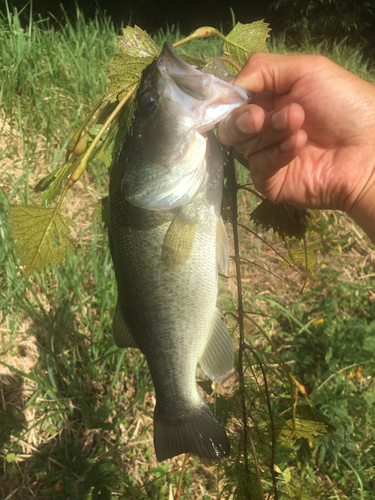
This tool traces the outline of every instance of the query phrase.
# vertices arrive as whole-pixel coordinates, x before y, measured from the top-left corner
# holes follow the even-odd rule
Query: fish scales
[[[189,154],[195,162],[197,147],[193,148],[183,142],[194,136],[197,125],[192,117],[185,121],[178,133],[174,152],[168,137],[168,154],[172,160],[168,166],[168,156],[159,153],[153,157],[142,138],[162,132],[160,125],[163,116],[178,116],[167,90],[160,67],[182,63],[182,76],[190,67],[176,56],[168,44],[155,64],[146,70],[137,99],[141,108],[151,91],[152,112],[137,109],[131,133],[125,138],[118,159],[112,167],[109,194],[109,239],[118,287],[118,300],[114,320],[115,341],[121,347],[138,347],[146,356],[155,387],[157,403],[154,414],[154,442],[158,461],[170,458],[181,453],[191,452],[202,458],[216,461],[228,455],[230,450],[229,442],[223,428],[197,393],[195,377],[197,363],[200,358],[202,368],[213,380],[219,380],[231,370],[233,359],[233,347],[227,330],[216,307],[217,289],[218,261],[222,260],[220,247],[228,245],[220,214],[223,179],[223,170],[221,148],[212,131],[203,138],[197,137],[196,144],[204,148],[198,155],[201,159],[200,165],[190,164]],[[228,248],[224,248],[223,253],[228,255]],[[181,71],[178,82],[181,86]]]

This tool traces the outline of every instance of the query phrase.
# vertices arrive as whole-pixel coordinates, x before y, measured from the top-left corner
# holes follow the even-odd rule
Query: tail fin
[[[192,453],[200,458],[212,461],[218,461],[228,456],[230,452],[230,444],[224,429],[212,413],[207,404],[201,401],[200,405],[191,409],[182,416],[178,418],[171,419],[167,417],[157,405],[154,413],[154,442],[156,454],[158,461],[162,461],[184,453]]]

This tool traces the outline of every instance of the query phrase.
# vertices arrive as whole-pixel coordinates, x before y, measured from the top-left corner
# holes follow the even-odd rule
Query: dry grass
[[[23,410],[24,425],[28,430],[18,442],[20,457],[23,461],[17,464],[24,480],[23,487],[14,488],[4,475],[3,499],[12,493],[14,499],[34,498],[45,491],[44,483],[28,476],[26,470],[36,451],[47,448],[52,450],[59,444],[67,443],[77,438],[82,452],[88,457],[117,455],[116,464],[125,470],[129,470],[138,488],[145,489],[156,480],[150,472],[159,465],[153,453],[149,451],[152,446],[152,412],[155,405],[154,393],[147,392],[142,399],[127,415],[127,426],[121,423],[119,436],[112,431],[91,428],[82,420],[72,421],[64,417],[64,424],[56,433],[45,430],[53,423],[36,409],[38,402],[47,403],[48,399],[41,400]],[[260,326],[267,327],[268,334],[277,338],[279,326],[276,320],[270,320],[269,303],[263,300],[264,296],[278,298],[285,307],[297,298],[303,282],[303,268],[299,269],[300,274],[291,268],[278,269],[286,252],[285,245],[270,232],[253,234],[240,228],[240,241],[244,242],[244,257],[253,263],[244,262],[242,282],[245,293],[244,304],[246,310],[253,313]],[[29,375],[39,363],[43,348],[37,339],[49,339],[49,333],[39,320],[24,314],[18,318],[17,339],[2,325],[1,330],[3,345],[9,346],[2,352],[1,360],[8,365]],[[347,217],[340,215],[340,227],[335,238],[349,235],[346,243],[348,250],[344,247],[339,251],[351,265],[347,265],[342,269],[341,280],[357,282],[370,276],[363,271],[365,266],[374,266],[375,253],[360,230]],[[97,200],[97,192],[88,173],[83,179],[69,196],[66,204],[69,216],[79,212],[77,233],[85,232],[81,241],[84,248],[88,247],[93,234],[87,229],[91,223],[90,210],[80,211]],[[1,365],[0,370],[1,395],[3,408],[11,408],[18,414],[36,389],[36,383]],[[215,498],[215,494],[208,493],[217,487],[217,474],[214,467],[197,466],[191,458],[186,470],[193,470],[192,480],[195,485],[190,498],[199,499],[206,495],[210,498]],[[237,284],[234,265],[232,261],[227,278],[221,280],[219,302],[224,311],[233,311],[236,306]],[[84,383],[85,393],[95,396],[97,405],[113,389],[106,383],[86,374]],[[15,179],[22,170],[23,158],[20,149],[16,155],[0,162],[0,169],[8,174],[8,179]],[[127,388],[122,395],[126,401],[132,401],[135,395],[136,380],[134,372],[129,378],[125,376],[117,383]],[[54,317],[56,306],[35,283],[34,291],[46,313]],[[317,252],[317,266],[328,265],[337,269],[341,268],[336,255],[324,254]],[[182,465],[182,460],[178,457],[170,461],[168,476],[171,480],[170,484],[174,492],[178,472]],[[2,136],[5,148],[22,143],[14,130],[8,128],[6,137]],[[80,312],[94,324],[99,322],[97,310],[83,306]],[[89,325],[76,317],[70,329],[79,329],[89,337]],[[11,192],[12,184],[3,174],[1,188],[7,193]],[[240,222],[249,225],[248,218],[249,208],[242,206]],[[65,466],[51,459],[51,467],[58,474]],[[40,307],[31,291],[26,289],[26,296],[35,307]],[[41,161],[35,168],[42,176],[47,167]],[[248,326],[246,336],[259,335],[252,327]],[[308,286],[313,287],[318,284],[318,278],[313,277]],[[136,366],[140,361],[131,356],[128,362]],[[111,423],[116,416],[116,412],[107,418],[106,423]],[[229,382],[227,387],[222,389],[223,394],[231,390]],[[51,290],[59,284],[51,281]],[[43,430],[37,424],[43,418]],[[258,347],[265,344],[264,340],[259,340]],[[86,286],[91,287],[90,279],[86,280]],[[73,408],[77,403],[72,399],[70,403]],[[79,349],[90,348],[88,343]],[[77,475],[76,482],[83,481]]]
[[[18,265],[7,227],[0,227],[0,236],[5,235],[6,253],[0,268],[0,298],[9,301],[0,314],[0,392],[0,405],[3,412],[10,410],[22,420],[24,431],[11,438],[3,455],[3,466],[0,473],[0,499],[28,500],[39,498],[63,499],[68,478],[76,489],[84,482],[94,465],[101,461],[115,466],[119,480],[113,490],[113,498],[173,498],[182,464],[181,457],[174,458],[160,471],[152,448],[153,430],[152,414],[156,399],[149,383],[149,375],[140,354],[131,350],[122,359],[120,350],[111,351],[111,319],[115,299],[114,282],[105,234],[92,225],[91,209],[83,209],[93,204],[106,193],[108,180],[100,165],[87,172],[65,199],[64,212],[77,222],[76,233],[82,246],[78,261],[73,257],[55,271],[50,269],[27,280]],[[10,204],[29,202],[29,181],[31,187],[58,165],[63,153],[62,144],[70,129],[69,116],[73,116],[76,124],[84,114],[79,103],[87,110],[90,105],[85,96],[70,94],[54,86],[45,115],[49,117],[48,110],[61,109],[61,115],[56,123],[50,123],[54,133],[49,134],[47,125],[40,134],[35,126],[29,135],[30,116],[24,121],[0,115],[0,190],[5,210]],[[301,312],[312,306],[300,300],[299,292],[304,281],[304,269],[279,269],[283,257],[287,252],[283,243],[270,232],[264,233],[253,227],[257,235],[240,228],[240,239],[244,260],[242,275],[244,307],[275,341],[284,355],[292,346],[292,340],[282,336],[278,312],[267,299],[277,300],[286,309],[298,302]],[[310,240],[322,240],[322,248],[317,254],[317,270],[326,266],[339,273],[338,282],[360,285],[375,276],[375,251],[359,229],[343,214],[327,215],[332,223],[327,232],[310,234]],[[193,499],[215,498],[226,480],[219,479],[216,467],[199,464],[190,457],[186,470],[183,496]],[[232,262],[228,277],[220,280],[219,306],[228,313],[237,308],[237,280]],[[317,480],[318,489],[345,499],[337,480],[322,475]],[[268,346],[257,329],[246,322],[246,340],[261,350]],[[240,222],[249,227],[248,215],[255,203],[240,193]],[[324,283],[324,276],[318,273],[308,281],[307,291]],[[233,377],[220,390],[220,395],[229,396],[235,385]],[[134,480],[133,493],[119,494],[120,485]],[[234,341],[238,342],[237,326],[228,314],[227,319]],[[278,364],[270,362],[270,369],[276,373],[274,388],[283,389],[277,374]],[[327,281],[327,298],[332,294],[337,283]],[[87,461],[82,467],[72,467],[75,458]],[[261,390],[265,385],[260,374],[254,381]],[[106,405],[110,408],[100,421],[98,416]],[[8,462],[10,452],[17,454],[16,462]],[[21,110],[28,104],[18,95]],[[370,289],[368,300],[374,302],[375,295]],[[241,183],[249,180],[241,173]],[[69,456],[69,448],[77,455]],[[57,389],[52,385],[53,376]],[[237,432],[232,423],[231,430]]]
[[[151,416],[155,405],[153,392],[146,392],[143,397],[127,414],[127,424],[120,423],[118,432],[90,427],[85,419],[72,420],[62,414],[63,425],[56,431],[48,430],[55,420],[44,416],[37,406],[48,404],[48,397],[38,397],[34,404],[25,408],[25,404],[37,388],[37,384],[2,364],[0,370],[0,388],[3,409],[10,408],[17,414],[22,411],[26,431],[21,439],[17,440],[20,461],[17,465],[23,479],[22,486],[11,484],[6,472],[3,476],[3,499],[10,495],[16,500],[38,497],[47,491],[44,482],[27,473],[29,465],[40,450],[53,450],[59,445],[76,440],[85,456],[94,459],[99,455],[103,457],[116,455],[116,462],[119,467],[129,471],[139,491],[147,490],[156,480],[152,471],[159,466],[152,451],[153,425]],[[283,257],[287,253],[283,242],[271,232],[254,234],[240,228],[240,239],[243,249],[242,283],[244,291],[244,308],[277,340],[280,328],[278,322],[270,316],[270,306],[265,297],[277,298],[284,307],[297,299],[304,280],[304,269],[299,267],[298,272],[293,268],[279,269]],[[328,266],[341,271],[340,280],[358,282],[371,277],[368,266],[374,269],[375,253],[359,228],[347,217],[341,214],[333,214],[338,227],[329,241],[333,246],[333,253],[317,252],[317,267]],[[25,374],[31,374],[40,361],[44,347],[40,344],[41,338],[51,343],[50,334],[43,321],[24,312],[18,316],[17,337],[0,321],[3,346],[8,346],[1,352],[1,361]],[[98,196],[93,177],[86,173],[73,192],[68,195],[66,204],[68,215],[77,214],[77,234],[83,234],[80,241],[84,249],[88,249],[92,238],[90,210],[81,210],[97,201]],[[25,171],[21,139],[16,130],[5,124],[1,138],[4,151],[13,149],[13,154],[0,161],[1,188],[6,194],[10,193],[14,182]],[[137,384],[134,373],[122,376],[114,388],[89,373],[84,376],[84,392],[96,401],[92,410],[98,409],[109,391],[120,391],[125,401],[133,401]],[[206,495],[210,498],[216,498],[215,490],[221,486],[214,467],[199,466],[190,458],[186,469],[193,472],[191,479],[194,485],[190,498],[199,499]],[[58,282],[53,278],[49,285],[50,293],[47,298],[44,290],[33,284],[34,295],[27,287],[24,295],[35,308],[42,307],[51,320],[56,321],[57,304],[53,300],[53,290],[58,288]],[[228,277],[221,280],[219,302],[224,311],[233,311],[236,307],[237,284],[234,265],[231,261]],[[99,326],[98,310],[82,303],[79,316],[75,316],[69,326],[69,331],[80,329],[88,339],[93,325]],[[166,480],[174,493],[182,460],[176,456],[169,464]],[[39,153],[38,162],[29,164],[36,180],[44,175],[48,167]],[[239,221],[249,227],[248,215],[251,209],[243,197]],[[260,337],[256,344],[260,348],[266,344],[254,327],[247,324],[246,336],[250,342],[253,335]],[[66,466],[51,458],[50,467],[59,475]],[[129,355],[128,366],[140,364],[139,356]],[[85,360],[83,350],[91,345],[88,340],[76,349]],[[109,424],[116,420],[118,408],[108,416],[105,422]],[[319,277],[311,277],[309,288],[319,285]],[[223,395],[231,392],[232,383],[221,389]],[[86,290],[94,285],[88,276],[85,280]],[[334,246],[339,239],[345,239],[345,247]],[[69,403],[73,409],[77,404],[73,397]],[[78,475],[75,479],[78,485],[84,478]],[[340,490],[330,479],[333,491]],[[345,267],[339,261],[340,257],[345,258]],[[311,239],[320,239],[316,233],[311,235]],[[106,244],[99,236],[98,245]],[[238,333],[233,329],[234,342]],[[260,377],[258,383],[261,388],[263,383]],[[78,306],[76,299],[71,306]],[[232,240],[231,230],[227,229]],[[325,484],[324,478],[319,479]]]

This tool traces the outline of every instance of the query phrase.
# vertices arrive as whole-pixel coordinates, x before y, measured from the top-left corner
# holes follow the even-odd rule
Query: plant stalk
[[[239,249],[238,228],[237,224],[238,210],[237,198],[238,186],[234,162],[234,155],[233,148],[230,148],[228,155],[228,161],[231,178],[232,192],[232,221],[234,244],[234,257],[236,269],[238,303],[237,308],[238,314],[239,334],[240,332],[239,341],[238,370],[241,398],[243,429],[243,452],[245,469],[246,473],[250,475],[250,472],[248,458],[248,422],[245,393],[245,386],[243,364],[243,356],[245,348],[244,335],[244,312],[242,298],[241,267],[241,262]]]

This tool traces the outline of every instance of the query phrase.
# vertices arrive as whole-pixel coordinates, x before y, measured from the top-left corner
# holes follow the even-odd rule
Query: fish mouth
[[[203,73],[197,68],[190,65],[178,56],[175,52],[173,46],[170,42],[165,42],[157,62],[159,70],[162,74],[164,78],[172,80],[181,90],[190,96],[198,100],[205,100],[207,97],[210,89],[208,84],[209,79],[205,78]]]
[[[179,57],[175,52],[172,43],[166,41],[157,61],[157,66],[166,84],[166,94],[170,100],[178,103],[182,107],[193,117],[196,124],[195,128],[198,133],[202,133],[212,129],[219,121],[227,116],[232,109],[249,102],[254,94],[234,84],[219,78],[210,73],[206,73],[190,65]],[[181,109],[177,112],[181,113]]]

